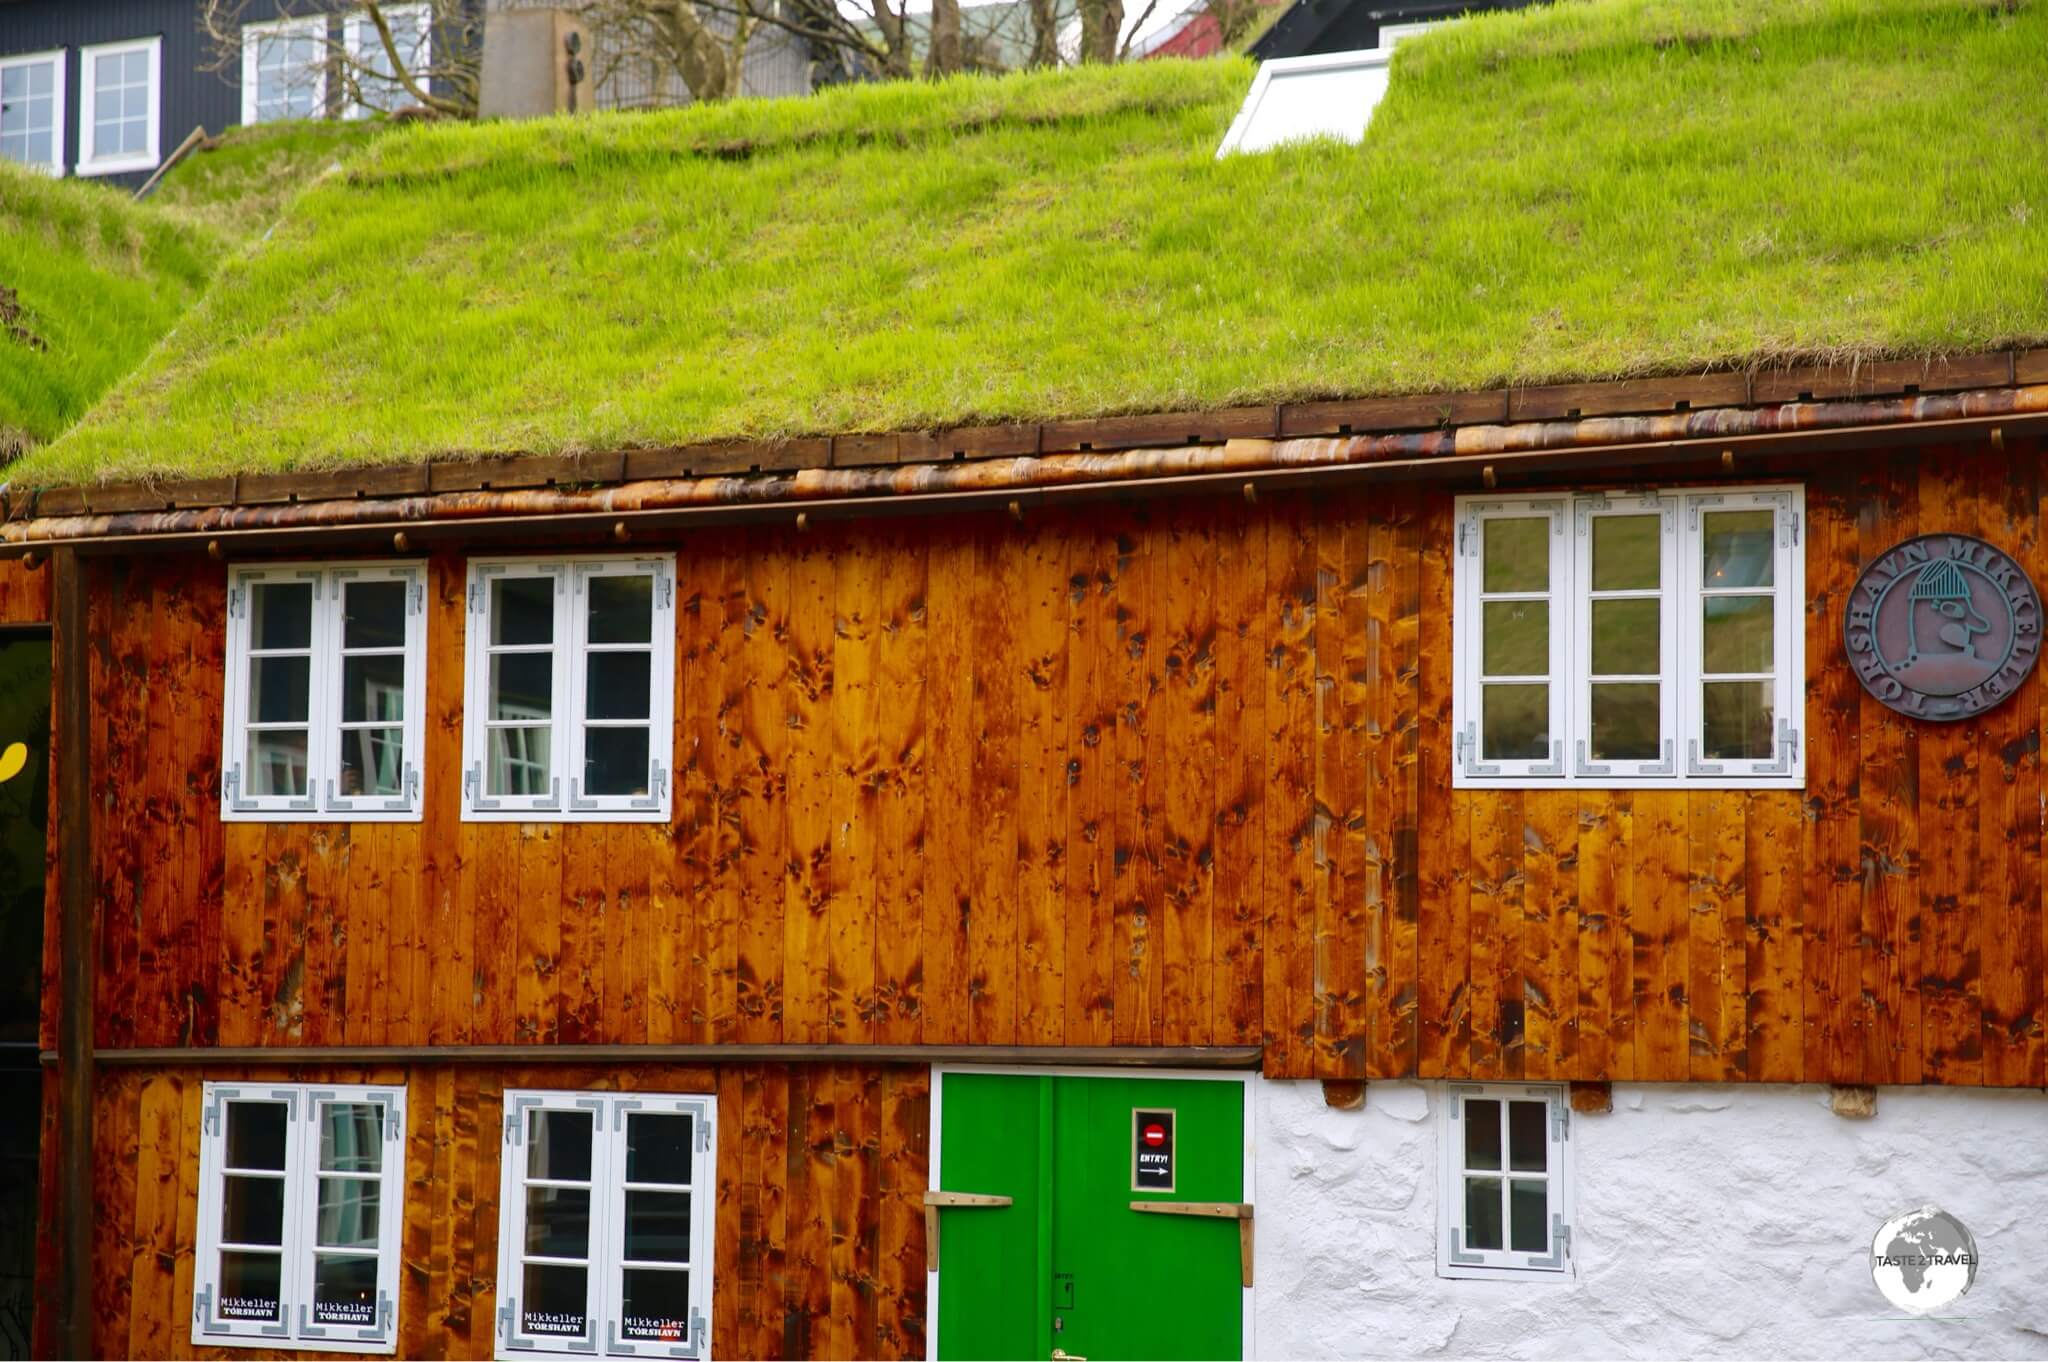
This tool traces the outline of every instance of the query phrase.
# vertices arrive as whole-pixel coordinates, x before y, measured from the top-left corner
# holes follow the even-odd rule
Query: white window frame
[[[1446,1083],[1440,1126],[1437,1275],[1446,1278],[1559,1280],[1574,1277],[1573,1245],[1575,1201],[1571,1136],[1572,1113],[1565,1085]],[[1546,1186],[1549,1227],[1545,1252],[1471,1249],[1461,1243],[1465,1218],[1464,1157],[1465,1103],[1474,1099],[1501,1101],[1504,1126],[1508,1101],[1543,1100],[1548,1108]],[[1504,1244],[1510,1232],[1506,1198],[1508,1181],[1517,1175],[1510,1169],[1505,1128],[1502,1141],[1502,1231]],[[1477,1170],[1481,1176],[1494,1176],[1494,1170]]]
[[[24,163],[58,177],[65,175],[68,49],[60,48],[41,52],[24,54],[0,58],[0,72],[15,68],[47,64],[53,68],[52,161]]]
[[[365,11],[356,10],[344,17],[344,42],[349,58],[360,66],[366,61],[364,55],[374,45],[381,48],[381,40]],[[428,3],[383,6],[386,16],[413,15],[421,26],[422,41],[416,60],[416,65],[431,65],[433,44],[433,7]],[[380,111],[353,98],[345,115],[351,119],[364,119]],[[395,90],[403,90],[394,81],[391,86]]]
[[[714,1223],[717,1212],[717,1103],[714,1095],[508,1089],[504,1094],[501,1165],[498,1309],[495,1322],[496,1356],[514,1358],[542,1353],[574,1356],[707,1359],[713,1294]],[[691,1185],[690,1318],[689,1337],[680,1346],[620,1338],[625,1183],[626,1117],[633,1113],[691,1115],[697,1123]],[[543,1110],[590,1111],[593,1121],[590,1197],[590,1238],[584,1335],[530,1334],[520,1328],[519,1294],[523,1289],[528,1176],[524,1143],[528,1113]]]
[[[196,1345],[298,1349],[366,1354],[390,1354],[396,1352],[400,1249],[404,1226],[405,1087],[241,1082],[208,1082],[203,1085],[200,1166],[191,1340]],[[382,1156],[379,1172],[379,1240],[377,1248],[378,1318],[373,1328],[315,1325],[311,1319],[320,1174],[318,1108],[324,1104],[384,1103]],[[275,1324],[219,1317],[227,1103],[272,1101],[288,1108],[281,1290],[283,1321]]]
[[[470,821],[665,822],[671,817],[676,639],[674,612],[675,555],[655,554],[475,559],[469,564],[464,742],[463,819]],[[649,787],[646,795],[586,795],[580,777],[585,757],[585,660],[592,648],[587,639],[587,583],[596,576],[649,575],[653,576],[649,716]],[[505,578],[547,577],[554,583],[553,674],[548,793],[533,795],[488,794],[489,730],[499,722],[489,718],[489,604],[495,583]],[[620,726],[641,726],[635,721],[620,721]]]
[[[96,176],[153,169],[160,161],[163,90],[161,72],[161,35],[79,48],[80,80],[78,155],[75,172],[81,176]],[[96,150],[94,110],[97,57],[146,49],[149,56],[150,91],[145,152],[103,159]]]
[[[311,85],[314,118],[324,117],[327,106],[326,40],[328,36],[326,15],[243,24],[241,31],[241,122],[245,127],[258,124],[259,64],[261,42],[267,38],[311,38],[319,49]],[[261,121],[287,121],[274,118]]]
[[[1466,496],[1455,503],[1453,771],[1455,788],[1804,788],[1804,613],[1803,488],[1797,484],[1744,487]],[[1715,591],[1701,580],[1704,513],[1767,509],[1776,515],[1772,586],[1727,589],[1727,594],[1774,596],[1772,697],[1775,730],[1768,758],[1707,760],[1703,755],[1702,602]],[[1658,590],[1602,594],[1660,596],[1661,749],[1653,759],[1639,761],[1593,760],[1586,739],[1591,730],[1591,527],[1600,516],[1650,513],[1661,516],[1662,572]],[[1488,520],[1547,517],[1551,549],[1548,593],[1550,607],[1549,752],[1540,758],[1499,759],[1480,751],[1485,602],[1505,597],[1484,593],[1482,552]]]
[[[221,798],[223,821],[418,821],[422,817],[426,686],[425,635],[425,562],[316,562],[246,565],[229,568]],[[246,795],[244,766],[249,728],[250,589],[258,583],[309,581],[314,594],[310,647],[308,771],[306,796]],[[348,584],[396,580],[406,586],[403,717],[397,725],[366,721],[361,727],[401,727],[405,746],[400,796],[340,795],[343,656],[341,604]]]

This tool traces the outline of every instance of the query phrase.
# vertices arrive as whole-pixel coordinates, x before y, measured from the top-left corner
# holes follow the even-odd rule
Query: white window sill
[[[475,810],[466,808],[462,811],[461,822],[470,823],[576,824],[583,823],[666,823],[671,821],[671,812],[668,808],[646,809],[605,809],[568,812],[548,809]]]
[[[298,1338],[279,1335],[258,1336],[203,1333],[195,1328],[193,1335],[193,1344],[204,1347],[240,1348],[290,1352],[307,1351],[361,1355],[396,1355],[395,1339],[387,1341],[337,1338],[333,1339]],[[348,1326],[333,1326],[338,1332]]]
[[[75,170],[76,175],[86,177],[126,173],[154,169],[159,163],[159,158],[154,156],[101,160],[79,164]]]
[[[1442,1279],[1472,1280],[1544,1281],[1563,1284],[1575,1281],[1575,1275],[1569,1267],[1551,1268],[1495,1267],[1461,1264],[1452,1265],[1439,1262],[1436,1275]]]
[[[302,809],[292,810],[230,810],[223,807],[220,818],[223,823],[289,823],[322,824],[379,822],[386,823],[421,822],[424,814],[417,808],[406,810],[323,811]]]

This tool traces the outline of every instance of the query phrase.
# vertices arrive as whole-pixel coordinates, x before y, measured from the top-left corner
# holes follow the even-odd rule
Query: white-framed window
[[[228,820],[313,821],[413,821],[421,816],[425,657],[424,563],[394,562],[241,565],[230,569],[221,816]]]
[[[1802,488],[1774,487],[1462,497],[1456,502],[1454,779],[1459,788],[1588,786],[1642,788],[1679,783],[1722,788],[1798,788],[1802,783],[1803,611]]]
[[[1439,1202],[1438,1273],[1447,1277],[1555,1277],[1573,1273],[1571,1249],[1573,1214],[1570,1153],[1571,1113],[1566,1090],[1562,1085],[1462,1084],[1448,1084],[1441,1122],[1443,1183]]]
[[[84,47],[80,51],[81,78],[77,174],[83,175],[113,174],[154,168],[160,159],[161,37]]]
[[[363,118],[378,110],[387,113],[418,102],[397,78],[390,54],[367,11],[356,11],[344,17],[345,46],[353,63],[357,93],[348,110],[349,118]],[[424,3],[380,7],[405,72],[423,81],[423,72],[431,65],[432,37],[432,6]]]
[[[510,1091],[504,1093],[497,1330],[500,1357],[538,1352],[607,1357],[706,1358],[712,1293],[712,1227],[716,1206],[716,1099],[708,1095]]]
[[[64,173],[64,138],[66,53],[59,50],[0,58],[0,157],[60,175]]]
[[[519,821],[544,813],[564,820],[665,821],[670,817],[675,647],[673,554],[579,558],[472,560],[469,574],[464,799],[465,819]]]
[[[324,15],[243,25],[242,32],[242,120],[245,125],[279,120],[316,118],[326,114],[327,20]]]
[[[204,1084],[192,1338],[194,1344],[380,1353],[395,1351],[406,1097],[402,1087],[210,1082]]]

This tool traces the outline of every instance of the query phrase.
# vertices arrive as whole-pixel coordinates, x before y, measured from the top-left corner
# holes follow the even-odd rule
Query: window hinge
[[[473,579],[468,601],[468,607],[469,613],[480,616],[484,613],[486,605],[487,585],[480,579]]]
[[[1572,1227],[1568,1224],[1560,1223],[1557,1227],[1557,1233],[1563,1258],[1569,1259],[1572,1255],[1571,1243],[1572,1239]]]
[[[1461,556],[1468,552],[1468,546],[1472,536],[1473,522],[1469,519],[1460,521],[1458,531],[1458,551]]]
[[[662,609],[673,609],[674,585],[673,577],[669,574],[663,573],[658,576],[659,589]]]
[[[424,610],[425,589],[423,583],[414,583],[409,587],[408,596],[409,605],[408,616],[419,616]]]
[[[194,1311],[193,1316],[195,1323],[204,1325],[207,1320],[212,1293],[211,1285],[210,1282],[194,1293]]]
[[[1801,514],[1793,511],[1790,516],[1791,543],[1793,547],[1797,547],[1800,542]]]
[[[408,762],[404,772],[404,785],[406,801],[410,805],[416,805],[419,797],[421,778],[419,769]]]
[[[1569,1141],[1570,1108],[1568,1102],[1562,1099],[1554,1099],[1552,1114],[1553,1137],[1560,1141]]]
[[[476,796],[480,773],[480,765],[473,764],[464,772],[463,783],[465,799],[473,801]]]
[[[228,612],[231,618],[241,618],[245,615],[246,603],[246,587],[240,585],[231,588],[228,594]]]

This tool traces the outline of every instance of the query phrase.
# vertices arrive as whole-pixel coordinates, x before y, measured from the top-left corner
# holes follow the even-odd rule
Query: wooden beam
[[[58,1200],[56,1234],[59,1258],[58,1352],[71,1357],[93,1357],[93,1241],[94,973],[89,724],[89,671],[84,564],[76,550],[60,547],[53,552],[57,784],[56,823],[59,904],[57,1185]]]
[[[447,1064],[484,1065],[572,1064],[877,1063],[978,1064],[1003,1067],[1068,1066],[1142,1068],[1247,1069],[1259,1066],[1262,1046],[1205,1047],[798,1044],[565,1044],[561,1045],[176,1047],[95,1050],[92,1057],[97,1064],[124,1067],[162,1066]]]
[[[1089,1047],[973,1045],[798,1044],[559,1044],[555,1045],[183,1047],[108,1049],[92,1052],[93,1061],[110,1067],[379,1065],[443,1064],[488,1065],[673,1063],[695,1065],[734,1063],[851,1064],[903,1063],[972,1064],[1009,1067],[1063,1066],[1128,1068],[1253,1069],[1261,1063],[1262,1046],[1111,1046]]]

